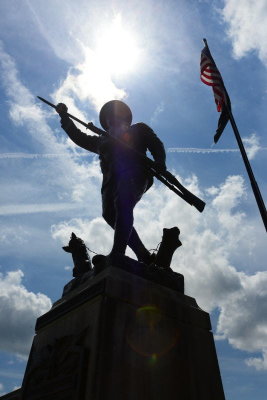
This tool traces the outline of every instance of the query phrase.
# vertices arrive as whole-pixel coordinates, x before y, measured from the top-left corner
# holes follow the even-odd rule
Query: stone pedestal
[[[22,387],[22,400],[28,400],[181,400],[224,400],[224,396],[211,327],[209,315],[198,307],[194,299],[179,292],[120,269],[113,267],[108,267],[96,276],[89,279],[68,293],[54,305],[52,309],[37,320],[36,331]]]
[[[14,391],[4,395],[0,397],[1,399],[2,400],[21,400],[21,389],[18,389]]]

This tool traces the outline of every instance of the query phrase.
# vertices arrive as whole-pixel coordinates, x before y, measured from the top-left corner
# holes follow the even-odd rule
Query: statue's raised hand
[[[67,113],[68,109],[68,107],[63,103],[58,103],[56,106],[56,112],[60,115],[66,113]]]

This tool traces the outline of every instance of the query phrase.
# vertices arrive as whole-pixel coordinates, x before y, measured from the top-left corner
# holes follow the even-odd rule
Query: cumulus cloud
[[[223,334],[233,346],[239,349],[250,351],[258,351],[261,349],[266,350],[267,320],[267,271],[261,271],[249,276],[241,272],[238,273],[239,283],[238,289],[226,297],[221,304],[221,310],[218,325],[218,333]]]
[[[175,254],[172,265],[174,270],[185,275],[186,293],[196,298],[201,308],[211,313],[215,309],[219,310],[219,318],[215,330],[217,339],[226,339],[233,347],[250,352],[261,352],[263,358],[251,358],[247,360],[248,365],[258,368],[266,368],[267,318],[266,306],[267,302],[267,271],[254,272],[250,275],[241,271],[250,263],[249,250],[253,253],[261,241],[264,242],[265,238],[258,225],[253,225],[245,213],[240,212],[240,205],[246,198],[246,189],[243,178],[239,176],[229,176],[221,185],[205,189],[207,205],[202,215],[163,186],[154,185],[143,198],[135,210],[135,225],[148,249],[154,249],[161,240],[163,227],[172,227],[177,224],[181,231],[180,237],[183,245]],[[86,241],[89,248],[99,253],[108,254],[112,246],[113,232],[101,218],[91,219],[74,219],[52,226],[52,236],[60,241],[65,244],[73,230]],[[188,188],[201,197],[203,197],[198,180],[194,175],[184,180],[180,179]],[[243,255],[240,259],[244,263],[235,265],[232,260],[235,254]],[[252,237],[257,237],[258,243],[251,241]]]
[[[234,55],[238,58],[245,56],[248,52],[256,50],[261,60],[266,64],[267,62],[267,45],[266,41],[267,31],[267,5],[265,0],[244,0],[240,1],[232,0],[225,0],[224,8],[222,10],[222,15],[225,21],[228,25],[228,36],[232,39]]]
[[[58,240],[63,244],[67,243],[73,231],[76,235],[84,240],[89,248],[93,251],[99,253],[106,254],[112,246],[112,241],[113,235],[112,230],[105,222],[102,218],[86,219],[74,218],[68,221],[64,221],[58,224],[52,225],[51,229],[52,237]]]
[[[257,133],[253,133],[248,137],[243,138],[244,145],[245,145],[248,157],[251,161],[253,159],[261,148],[259,138],[256,134]]]
[[[239,272],[238,276],[240,283],[240,287],[235,291],[227,295],[220,305],[220,314],[218,322],[217,331],[223,338],[228,339],[230,344],[237,349],[254,352],[261,353],[260,357],[247,357],[246,364],[259,370],[267,370],[267,305],[267,271],[258,272],[253,275],[249,276]]]
[[[249,358],[246,360],[246,364],[251,367],[253,367],[258,370],[267,370],[267,349],[265,346],[265,349],[263,351],[262,357],[253,357]]]
[[[22,283],[22,280],[24,275],[21,270],[9,271],[6,275],[0,274],[0,306],[1,310],[0,315],[0,322],[1,326],[0,335],[0,346],[2,350],[23,355],[27,355],[29,351],[33,335],[36,318],[48,311],[51,307],[51,301],[46,295],[39,293],[36,294],[27,290]]]

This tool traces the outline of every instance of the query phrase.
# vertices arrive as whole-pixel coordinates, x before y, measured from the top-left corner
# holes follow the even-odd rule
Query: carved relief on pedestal
[[[72,400],[81,398],[84,390],[83,386],[85,382],[84,377],[87,372],[88,364],[88,350],[85,345],[85,339],[88,332],[88,327],[78,335],[70,335],[55,339],[52,343],[45,346],[39,350],[32,353],[23,383],[23,400]]]

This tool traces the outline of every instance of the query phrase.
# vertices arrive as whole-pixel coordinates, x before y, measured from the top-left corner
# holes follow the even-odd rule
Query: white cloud
[[[97,37],[99,38],[104,27],[100,24],[99,19],[93,18],[94,11],[91,5],[79,3],[79,9],[70,2],[65,2],[63,10],[61,5],[53,3],[53,16],[49,13],[50,26],[48,30],[46,26],[46,18],[48,7],[28,1],[27,3],[40,33],[47,41],[57,56],[67,61],[71,66],[68,71],[66,78],[61,82],[60,86],[52,95],[56,103],[63,102],[68,105],[73,114],[82,119],[86,120],[86,116],[80,111],[75,102],[77,98],[83,102],[87,101],[89,107],[93,105],[98,112],[104,103],[112,99],[123,99],[126,95],[124,90],[116,86],[112,78],[112,71],[110,67],[114,61],[113,57],[117,58],[115,48],[109,48],[118,44],[118,39],[122,39],[128,34],[121,25],[118,27],[118,21],[121,14],[115,14],[107,20],[105,29],[107,38],[111,40],[108,50],[111,54],[105,54],[105,59],[97,49],[97,43],[92,40],[92,27],[95,23],[98,33]],[[118,37],[112,41],[111,35],[115,24],[117,28],[120,28]],[[129,59],[129,40],[128,45],[120,51],[124,51],[124,61]]]
[[[232,242],[235,247],[238,243],[244,239],[244,235],[247,236],[247,232],[243,229],[238,230],[237,231],[238,227],[242,227],[245,215],[238,211],[232,212],[240,203],[242,198],[246,198],[246,194],[244,186],[244,180],[239,176],[229,176],[222,185],[219,186],[219,190],[215,197],[214,197],[212,201],[212,205],[217,212],[217,216],[216,220],[218,224],[218,229],[224,229],[227,235],[228,241],[228,246],[232,246]],[[235,234],[238,232],[238,235]]]
[[[87,111],[93,108],[98,111],[105,102],[114,98],[121,99],[126,97],[125,82],[126,74],[119,74],[127,63],[126,71],[130,70],[135,82],[143,79],[144,71],[157,73],[158,82],[160,75],[167,73],[176,74],[176,83],[180,78],[179,72],[186,63],[188,72],[192,67],[192,63],[197,63],[195,56],[197,44],[192,36],[199,37],[198,33],[202,28],[197,8],[188,7],[187,2],[180,2],[176,9],[162,0],[157,3],[157,10],[155,14],[155,5],[152,0],[139,4],[135,2],[127,7],[119,1],[115,4],[105,1],[101,2],[80,0],[78,9],[74,2],[66,0],[63,8],[59,1],[49,0],[45,3],[27,0],[31,16],[36,25],[37,31],[47,42],[57,57],[67,62],[70,67],[59,88],[54,92],[53,96],[56,101],[65,102],[75,114],[82,116],[79,110],[81,106],[77,107],[76,96]],[[195,22],[193,31],[188,36],[188,26],[194,17]],[[130,89],[132,83],[130,78],[127,85]],[[159,25],[165,28],[159,30]],[[142,62],[135,62],[137,58]],[[187,76],[182,79],[191,79]]]
[[[79,8],[72,0],[66,0],[63,8],[60,0],[47,0],[47,2],[27,0],[28,7],[25,11],[31,13],[31,18],[35,23],[38,31],[53,50],[57,57],[66,61],[71,65],[76,65],[78,59],[83,58],[83,45],[93,50],[104,37],[112,40],[105,40],[104,46],[105,56],[104,61],[108,62],[113,53],[110,48],[114,40],[122,41],[121,45],[126,43],[132,50],[120,46],[120,50],[124,51],[125,58],[132,58],[135,53],[130,45],[133,33],[137,45],[142,49],[142,64],[157,64],[162,71],[163,66],[170,71],[180,70],[180,66],[176,63],[170,62],[164,50],[168,50],[168,56],[172,58],[183,62],[194,59],[194,42],[191,37],[198,37],[202,27],[198,9],[189,5],[185,2],[180,2],[176,8],[162,0],[157,2],[156,13],[154,0],[149,0],[144,3],[130,2],[126,7],[122,0],[112,3],[108,1],[86,0],[79,0]],[[194,18],[194,28],[188,36],[188,24],[191,24]],[[125,29],[124,38],[120,38],[120,26]],[[110,64],[115,63],[112,58]]]
[[[61,0],[49,0],[45,3],[40,1],[25,0],[29,10],[25,7],[25,12],[29,11],[34,22],[37,28],[35,31],[42,35],[57,57],[74,66],[76,60],[82,57],[82,53],[81,42],[86,43],[92,39],[96,25],[100,26],[99,15],[100,10],[96,6],[96,2],[92,0],[89,4],[87,0],[79,0],[79,6],[71,1],[66,0],[63,8]]]
[[[99,254],[106,254],[110,250],[112,245],[113,233],[112,229],[108,226],[102,218],[95,218],[91,220],[89,219],[74,218],[68,221],[62,222],[58,224],[52,225],[51,229],[52,237],[55,239],[60,240],[61,243],[65,245],[67,244],[73,231],[75,234],[83,239],[88,247],[93,251]]]
[[[232,39],[234,55],[238,58],[241,58],[251,51],[256,50],[261,60],[266,64],[267,62],[267,44],[266,40],[267,32],[267,4],[265,0],[244,0],[240,1],[232,0],[225,0],[225,4],[222,13],[224,19],[228,26],[228,36]]]
[[[22,83],[19,78],[19,74],[14,61],[4,49],[1,40],[0,42],[0,53],[1,57],[0,59],[1,79],[8,98],[10,106],[10,111],[9,111],[12,122],[18,125],[25,125],[29,129],[29,133],[34,137],[35,141],[40,143],[44,148],[47,151],[54,153],[55,151],[59,153],[66,153],[66,146],[62,143],[58,143],[52,131],[47,124],[46,119],[50,114],[44,113],[40,107],[36,104],[34,96],[31,93]]]
[[[266,274],[254,273],[251,276],[240,272],[241,267],[250,262],[247,246],[252,246],[252,250],[256,250],[256,245],[252,238],[257,238],[258,245],[266,239],[261,229],[254,226],[244,213],[240,212],[237,207],[245,196],[245,188],[241,177],[229,177],[221,186],[207,189],[208,204],[204,213],[200,214],[163,187],[151,189],[136,209],[136,225],[148,248],[154,248],[161,239],[162,228],[178,224],[181,230],[182,248],[178,250],[173,262],[174,269],[183,273],[186,280],[186,292],[196,298],[201,306],[208,311],[219,308],[220,316],[217,330],[219,335],[228,339],[235,347],[247,350],[263,352],[263,361],[265,356],[263,345],[266,327],[266,321],[261,322],[260,312],[264,312],[265,292],[260,296],[260,278],[265,285]],[[62,154],[74,149],[65,141],[60,143],[54,137],[45,120],[50,114],[42,112],[35,104],[33,95],[23,86],[19,80],[15,65],[11,58],[1,49],[2,76],[11,104],[10,115],[14,123],[26,125],[28,131],[36,141],[38,140],[45,152]],[[54,43],[55,51],[78,68],[71,70],[57,93],[61,100],[68,102],[74,112],[78,110],[75,103],[70,103],[70,95],[78,96],[83,100],[92,101],[97,109],[101,101],[94,94],[93,82],[88,81],[92,92],[87,94],[86,88],[89,71],[88,66],[84,61],[76,65],[77,54],[68,42],[69,36],[64,35],[62,23],[59,30],[56,23],[54,29],[46,30],[50,44]],[[87,241],[88,247],[105,254],[110,250],[112,242],[112,232],[102,219],[84,220],[77,218],[52,226],[53,237],[59,239],[66,245],[72,230]],[[91,178],[101,179],[95,163],[90,166],[76,163],[71,156],[63,161],[54,164],[51,175],[63,175],[62,186],[71,187],[74,200],[90,199],[95,188],[94,180],[89,184]],[[199,184],[196,179],[191,178],[186,181],[188,187],[200,194]],[[241,253],[243,265],[233,265],[232,258],[234,253]],[[259,311],[256,316],[253,309],[245,304],[248,298]],[[180,48],[175,52],[189,58],[192,54]],[[28,295],[27,290],[18,282],[12,285]],[[251,325],[250,329],[239,330],[235,320],[243,326]],[[259,359],[253,358],[247,363],[256,367]],[[182,43],[179,37],[186,37],[177,30],[177,44]],[[64,13],[66,9],[70,11],[70,1],[67,6],[59,9]],[[166,42],[172,43],[166,32]],[[78,25],[76,20],[72,21],[77,29]],[[88,50],[88,58],[93,54]],[[44,8],[50,8],[44,3]],[[83,21],[87,20],[87,13]],[[81,26],[86,25],[78,21]],[[79,54],[83,54],[80,47]],[[186,44],[182,46],[191,48]]]
[[[261,150],[259,138],[256,134],[257,133],[253,133],[248,137],[244,137],[243,139],[244,145],[246,149],[248,157],[251,161],[255,157],[259,150]]]
[[[171,227],[177,224],[181,230],[181,239],[183,246],[176,252],[173,263],[175,270],[184,274],[185,280],[186,292],[196,298],[201,308],[210,312],[215,309],[220,309],[220,315],[217,328],[217,333],[224,336],[234,347],[242,350],[264,352],[266,347],[267,339],[267,314],[266,310],[267,298],[267,271],[258,272],[248,275],[240,271],[242,265],[234,265],[231,261],[235,253],[241,253],[244,267],[252,261],[247,251],[252,237],[257,237],[258,243],[254,242],[252,252],[256,252],[260,243],[264,246],[265,236],[264,227],[258,226],[253,227],[246,214],[240,212],[238,206],[246,197],[246,190],[243,180],[240,176],[229,176],[226,181],[210,193],[203,215],[198,213],[165,189],[151,192],[136,213],[136,225],[144,236],[145,242],[154,248],[160,240],[162,227]],[[143,226],[148,227],[144,232]],[[190,187],[196,186],[191,183]]]
[[[9,271],[6,275],[0,274],[0,306],[1,310],[0,315],[0,322],[1,326],[0,335],[0,345],[1,349],[13,353],[17,353],[21,355],[27,355],[29,350],[34,332],[34,328],[37,317],[48,311],[51,307],[51,301],[46,295],[39,293],[36,294],[27,290],[22,283],[22,279],[24,275],[21,270]]]
[[[233,346],[239,349],[249,351],[266,351],[267,335],[267,271],[258,272],[253,275],[249,276],[241,272],[238,273],[240,284],[239,289],[225,297],[221,304],[221,310],[218,323],[218,333],[226,337]]]
[[[224,183],[220,185],[220,189],[218,195],[213,199],[212,203],[218,210],[227,212],[237,206],[241,197],[244,195],[244,183],[243,179],[239,176],[229,176]]]
[[[14,380],[21,381],[23,378],[23,373],[17,372],[15,372],[11,370],[4,369],[0,369],[0,373],[1,377],[6,378],[10,378]],[[19,355],[19,358],[16,354],[15,357],[15,358],[22,361],[22,359]]]
[[[1,382],[0,384],[0,395],[3,395],[4,393],[4,386]]]
[[[100,60],[93,50],[84,47],[84,54],[83,61],[70,69],[65,79],[57,90],[52,95],[56,103],[62,102],[67,104],[73,115],[74,113],[77,117],[86,121],[87,119],[85,115],[81,113],[75,103],[75,98],[79,98],[83,102],[88,102],[88,105],[92,104],[97,112],[103,105],[103,104],[112,99],[123,99],[126,95],[125,91],[116,87],[111,78],[111,76],[108,70],[108,63],[104,63]]]
[[[267,340],[267,271],[259,272],[254,271],[249,275],[240,271],[250,265],[252,258],[250,254],[265,246],[265,233],[260,221],[252,222],[245,213],[240,212],[240,205],[246,198],[246,189],[242,176],[230,176],[218,187],[209,188],[205,191],[207,204],[206,209],[201,214],[184,202],[163,186],[153,186],[138,205],[135,211],[135,225],[148,249],[155,248],[161,240],[163,227],[171,227],[178,225],[181,231],[181,239],[183,246],[176,251],[171,267],[185,276],[186,293],[196,298],[201,308],[209,312],[219,308],[219,318],[216,330],[217,338],[227,339],[233,347],[243,350],[264,353]],[[108,254],[112,245],[113,236],[112,231],[101,218],[90,220],[74,219],[52,226],[52,236],[63,244],[67,244],[72,230],[85,240],[88,247],[99,253]],[[197,179],[193,176],[183,182],[188,188],[200,196],[202,196]],[[251,359],[247,364],[257,367],[259,363],[263,368],[265,364],[257,359]],[[236,254],[240,256],[240,264],[234,265],[232,260]],[[257,243],[250,238],[257,237]]]
[[[262,357],[253,357],[249,358],[246,360],[246,364],[251,367],[253,367],[258,370],[267,370],[267,348],[265,348],[263,352],[263,353]]]
[[[43,111],[40,107],[36,105],[34,96],[31,93],[20,81],[19,76],[14,60],[4,51],[2,43],[0,41],[0,62],[1,78],[10,102],[10,119],[16,124],[24,126],[33,139],[35,143],[40,145],[41,149],[46,153],[51,154],[63,154],[66,156],[57,158],[54,161],[44,173],[41,165],[38,169],[39,175],[38,180],[43,179],[43,183],[48,185],[48,192],[54,192],[57,185],[59,191],[65,194],[65,198],[71,199],[74,202],[91,199],[94,204],[93,198],[96,196],[95,182],[100,183],[101,179],[100,169],[97,162],[94,159],[91,163],[76,161],[75,155],[76,149],[72,147],[66,139],[62,140],[57,139],[54,133],[48,125],[47,119],[52,115]],[[36,170],[32,172],[34,180],[36,178]]]
[[[16,224],[14,228],[14,226],[6,225],[2,224],[2,227],[0,235],[0,242],[4,247],[11,245],[11,246],[25,244],[27,241],[29,237],[29,233],[22,226],[17,223]]]

